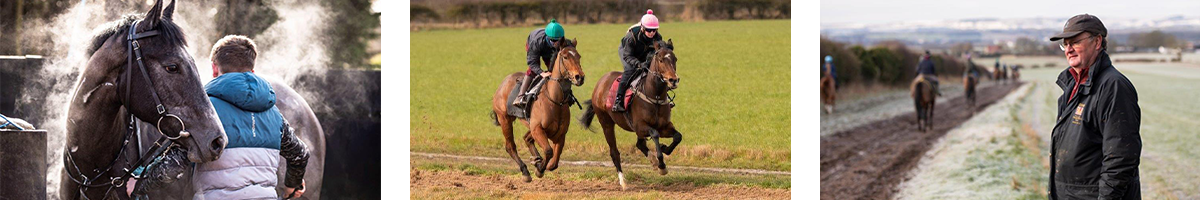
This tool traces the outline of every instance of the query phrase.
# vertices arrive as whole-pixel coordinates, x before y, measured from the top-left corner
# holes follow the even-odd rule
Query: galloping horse
[[[934,94],[934,89],[930,83],[924,79],[923,75],[919,75],[912,83],[910,93],[914,101],[916,109],[915,110],[918,118],[917,123],[918,129],[922,131],[927,131],[932,128],[932,121],[936,97]]]
[[[533,157],[534,164],[537,169],[537,177],[541,178],[546,170],[554,171],[558,166],[559,159],[563,148],[570,121],[571,89],[571,84],[578,86],[582,85],[584,80],[584,73],[580,64],[581,55],[576,51],[577,40],[563,40],[556,45],[560,50],[556,55],[555,63],[550,76],[541,88],[536,100],[529,106],[530,112],[529,117],[521,119],[508,114],[508,109],[510,93],[524,74],[519,72],[508,75],[501,82],[498,89],[493,97],[492,117],[495,125],[500,126],[505,139],[505,149],[510,156],[518,165],[526,183],[530,182],[531,178],[525,163],[520,159],[513,139],[512,128],[512,122],[518,120],[530,129],[523,138]],[[543,153],[549,160],[548,164],[539,154],[535,142],[547,150]]]
[[[304,179],[305,185],[305,192],[302,196],[291,199],[320,199],[323,179],[324,160],[326,144],[323,129],[308,103],[305,99],[292,88],[280,80],[270,77],[262,77],[269,82],[276,94],[276,105],[283,116],[294,130],[294,134],[304,142],[308,148],[309,158]],[[175,183],[155,190],[149,191],[147,195],[150,199],[174,199],[185,200],[192,199],[195,191],[191,183],[192,173],[184,173]],[[151,144],[162,136],[152,128],[152,124],[142,122],[138,124],[147,132],[142,133],[142,144]],[[282,158],[277,170],[279,183],[283,183],[287,166]],[[277,195],[281,197],[288,196],[284,192],[282,187],[276,187]],[[142,151],[150,151],[149,146],[141,147]],[[185,166],[185,171],[191,172],[191,166]]]
[[[824,106],[826,113],[832,113],[835,103],[836,94],[835,83],[831,75],[829,73],[831,72],[826,72],[820,80],[820,88],[821,101]]]
[[[626,95],[629,109],[624,113],[612,113],[611,107],[620,105],[612,105],[611,100],[616,92],[609,92],[616,89],[614,82],[623,74],[617,71],[609,72],[601,78],[593,92],[591,100],[586,101],[587,107],[580,120],[584,127],[590,129],[592,118],[598,116],[610,151],[610,155],[618,173],[618,177],[622,190],[626,188],[625,180],[621,166],[621,160],[619,151],[616,146],[616,141],[613,125],[618,125],[624,130],[636,133],[637,137],[636,147],[646,156],[650,158],[653,165],[659,169],[660,173],[664,176],[667,172],[663,154],[669,155],[681,141],[682,135],[674,126],[670,119],[673,106],[672,98],[667,96],[667,92],[677,88],[679,79],[676,73],[676,63],[678,59],[673,52],[673,43],[669,40],[665,42],[657,42],[654,46],[655,52],[652,57],[648,75],[640,79],[641,84],[630,88],[631,94]],[[673,142],[668,146],[660,144],[659,138],[673,138]],[[645,141],[646,137],[652,140],[655,148],[649,153]]]
[[[79,75],[68,110],[66,141],[64,147],[64,166],[59,199],[128,199],[126,183],[134,176],[134,169],[141,167],[149,160],[126,144],[136,142],[137,120],[153,123],[153,128],[170,140],[162,140],[186,150],[186,158],[192,162],[201,163],[218,159],[226,144],[226,137],[213,107],[203,90],[193,59],[187,52],[185,36],[172,20],[174,0],[163,9],[162,0],[158,0],[145,16],[129,15],[110,23],[93,39],[88,53],[89,59]]]

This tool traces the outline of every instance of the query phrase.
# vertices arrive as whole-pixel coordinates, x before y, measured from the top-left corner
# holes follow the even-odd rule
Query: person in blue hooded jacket
[[[304,188],[303,178],[308,157],[306,145],[293,134],[290,127],[275,105],[275,93],[267,81],[253,73],[255,56],[257,55],[255,42],[244,36],[230,35],[219,40],[212,49],[213,73],[215,79],[205,85],[205,90],[213,105],[229,140],[226,148],[220,158],[211,162],[197,164],[193,177],[193,185],[195,189],[194,199],[280,199],[276,193],[278,176],[277,171],[281,159],[286,160],[287,169],[284,185],[284,199],[294,198],[303,194]]]

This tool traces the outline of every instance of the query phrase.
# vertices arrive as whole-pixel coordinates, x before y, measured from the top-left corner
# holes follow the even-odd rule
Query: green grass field
[[[661,30],[666,39],[673,39],[679,60],[677,64],[680,85],[676,92],[676,106],[672,118],[678,129],[686,136],[676,153],[667,159],[668,165],[761,169],[786,171],[790,169],[790,20],[767,20],[763,21],[721,21],[686,23],[663,23]],[[527,34],[536,27],[470,30],[447,30],[411,32],[411,151],[499,157],[507,157],[499,127],[493,125],[490,116],[492,95],[505,75],[526,70],[524,44]],[[567,38],[578,38],[578,47],[587,79],[583,86],[574,88],[574,93],[581,101],[589,98],[595,84],[604,73],[622,70],[616,49],[629,24],[585,25],[565,24]],[[586,131],[577,121],[572,121],[562,159],[608,161],[608,149],[597,122],[592,122],[597,133]],[[650,163],[633,150],[634,134],[618,129],[617,140],[625,163]],[[527,129],[516,122],[514,134],[519,138]],[[530,156],[522,142],[518,142],[521,157]],[[572,119],[583,112],[572,106]]]

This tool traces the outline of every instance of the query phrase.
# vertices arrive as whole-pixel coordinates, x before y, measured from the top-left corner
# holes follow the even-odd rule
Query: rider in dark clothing
[[[629,28],[625,36],[621,39],[621,43],[618,50],[624,69],[623,75],[616,92],[616,97],[612,111],[615,112],[625,112],[624,97],[625,92],[630,86],[630,82],[636,77],[639,70],[648,69],[651,61],[650,59],[651,55],[654,51],[653,44],[662,40],[661,34],[658,34],[658,20],[651,10],[647,10],[647,14],[643,16],[639,24],[634,25]]]
[[[533,30],[527,38],[526,46],[528,71],[522,81],[519,95],[513,103],[514,106],[523,107],[528,101],[528,94],[532,94],[532,91],[528,91],[531,86],[531,82],[534,76],[539,75],[552,70],[554,66],[553,61],[559,50],[555,44],[565,36],[564,29],[553,18],[546,28]],[[540,66],[543,61],[547,67],[547,71],[543,71]],[[545,77],[548,75],[541,75]]]
[[[940,95],[940,90],[938,86],[939,82],[937,78],[934,64],[930,58],[931,58],[929,51],[925,51],[925,54],[922,58],[917,67],[918,78],[923,78],[931,83],[932,86],[936,95]]]

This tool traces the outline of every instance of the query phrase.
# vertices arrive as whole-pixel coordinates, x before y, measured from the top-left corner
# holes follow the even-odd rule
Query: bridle
[[[88,188],[108,187],[104,195],[107,198],[113,189],[123,187],[128,178],[142,179],[147,177],[145,173],[149,167],[158,163],[164,155],[174,147],[178,147],[177,140],[191,136],[185,124],[178,116],[168,112],[153,87],[153,82],[150,78],[143,62],[143,56],[138,40],[159,35],[158,30],[153,30],[137,33],[137,26],[142,20],[137,20],[131,24],[126,38],[128,46],[127,64],[120,78],[119,84],[125,84],[124,96],[121,101],[129,113],[126,130],[122,147],[107,167],[102,170],[98,168],[93,170],[97,175],[89,177],[85,175],[74,160],[70,150],[64,145],[64,156],[66,160],[64,167],[69,178],[79,185],[79,195],[85,199],[89,199],[85,193]],[[112,167],[118,164],[118,160],[122,158],[129,164],[129,158],[125,155],[132,137],[137,136],[138,148],[140,152],[141,142],[141,130],[137,125],[137,117],[128,109],[132,104],[130,97],[132,72],[136,62],[136,69],[140,69],[142,77],[149,83],[149,90],[156,104],[155,109],[159,117],[155,124],[159,131],[163,136],[154,143],[150,151],[141,153],[132,164],[114,172]],[[175,136],[168,135],[161,127],[162,121],[167,118],[172,118],[179,122],[181,129]],[[109,180],[101,180],[101,176],[107,173],[119,173],[119,175],[109,176]],[[71,173],[73,167],[76,173]]]
[[[645,87],[650,84],[642,83],[634,92],[643,100],[656,105],[665,106],[673,104],[674,96],[674,90],[668,87],[665,92],[671,92],[671,95],[661,95],[655,94],[655,98],[651,98],[644,93]],[[659,72],[653,69],[655,65],[659,64],[657,56],[657,49],[652,57],[650,69],[647,69],[648,75],[646,80],[653,79],[656,81],[662,82],[664,84],[668,83],[663,75]]]
[[[565,67],[564,62],[567,59],[561,54],[568,53],[568,51],[560,51],[556,57],[555,68],[561,71],[557,73],[561,78],[556,78],[552,76],[547,79],[554,81],[560,85],[560,90],[564,95],[560,100],[556,100],[548,98],[551,102],[559,106],[568,105],[573,102],[581,109],[583,108],[581,106],[574,96],[570,85],[571,83],[568,79],[563,77],[569,77],[569,70],[565,69],[566,68],[558,69],[561,67]]]

